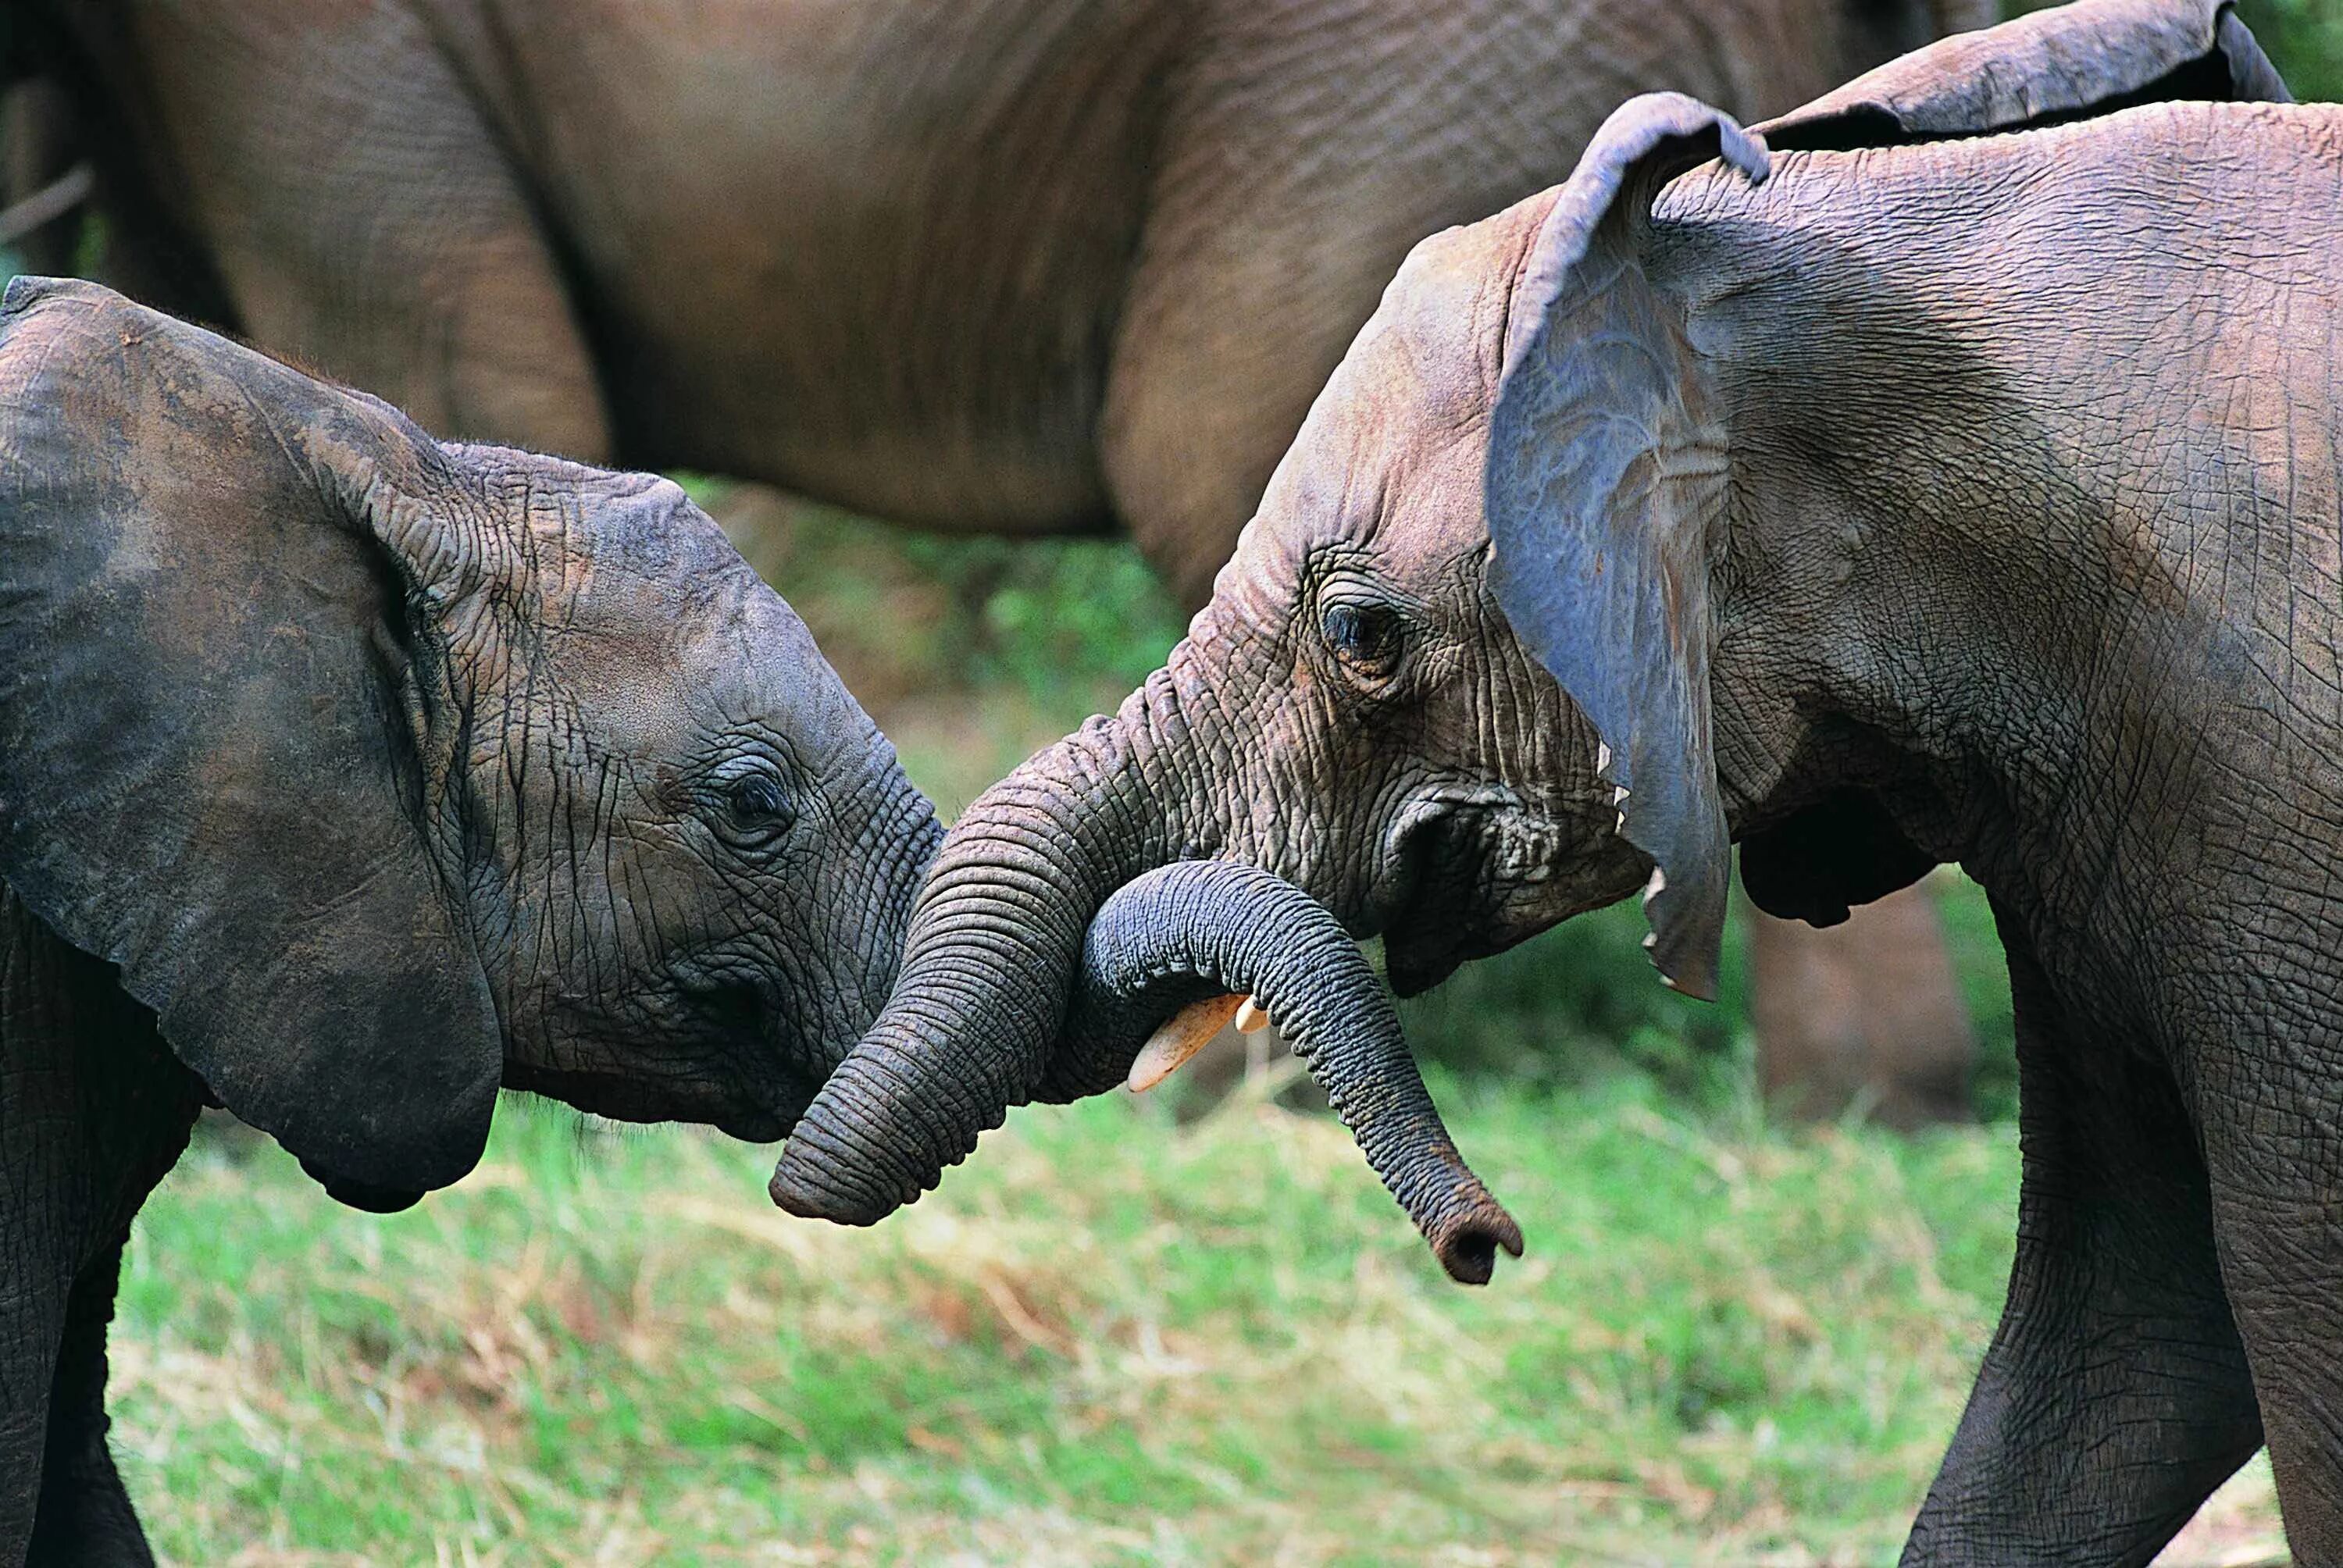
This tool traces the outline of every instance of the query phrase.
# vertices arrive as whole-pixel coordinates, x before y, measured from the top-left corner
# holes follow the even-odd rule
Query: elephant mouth
[[[1401,997],[1417,995],[1441,983],[1464,963],[1502,952],[1553,922],[1523,910],[1523,898],[1550,881],[1564,830],[1553,819],[1529,806],[1509,787],[1444,785],[1418,791],[1400,809],[1383,839],[1381,867],[1370,901],[1372,934],[1383,934],[1389,982]]]

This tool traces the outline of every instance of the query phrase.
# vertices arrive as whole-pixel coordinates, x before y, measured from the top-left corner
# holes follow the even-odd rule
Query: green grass
[[[269,1145],[203,1143],[146,1210],[127,1263],[115,1357],[116,1447],[159,1548],[176,1561],[790,1562],[1222,1563],[1877,1562],[1891,1554],[1952,1424],[2006,1269],[2015,1180],[2010,1139],[1974,1130],[1906,1142],[1852,1128],[1785,1137],[1737,1107],[1692,1118],[1632,1078],[1559,1095],[1490,1081],[1439,1084],[1466,1152],[1525,1225],[1531,1252],[1479,1292],[1448,1284],[1335,1122],[1279,1111],[1258,1088],[1188,1127],[1127,1096],[1020,1114],[937,1194],[868,1233],[786,1219],[762,1198],[769,1153],[678,1129],[609,1134],[536,1101],[508,1101],[481,1171],[407,1215],[374,1218],[336,1207]]]

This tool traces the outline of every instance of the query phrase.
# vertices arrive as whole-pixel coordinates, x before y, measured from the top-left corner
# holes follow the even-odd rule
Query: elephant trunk
[[[1413,1221],[1451,1277],[1475,1285],[1489,1281],[1499,1246],[1518,1258],[1523,1243],[1517,1224],[1466,1166],[1445,1131],[1407,1048],[1398,1018],[1383,985],[1334,916],[1301,890],[1261,869],[1226,861],[1185,861],[1148,871],[1109,898],[1088,930],[1082,970],[1049,1088],[1086,1093],[1121,1081],[1151,1030],[1182,1005],[1222,993],[1250,994],[1305,1061],[1372,1165]]]
[[[1092,915],[1115,888],[1176,852],[1151,767],[1145,688],[1113,719],[1098,719],[1030,760],[980,798],[946,836],[910,922],[895,990],[877,1021],[825,1084],[788,1140],[769,1188],[775,1202],[790,1212],[850,1224],[870,1225],[936,1185],[944,1169],[966,1157],[980,1134],[1036,1092],[1058,1037]]]

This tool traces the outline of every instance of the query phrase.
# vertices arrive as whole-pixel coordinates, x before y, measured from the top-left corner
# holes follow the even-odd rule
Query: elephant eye
[[[793,823],[796,814],[779,779],[761,768],[743,772],[724,782],[719,791],[719,826],[728,838],[746,848],[763,848],[780,838]]]
[[[1329,647],[1344,664],[1362,675],[1377,679],[1391,673],[1401,651],[1402,631],[1399,615],[1390,607],[1373,602],[1342,601],[1330,604],[1322,615],[1322,632]]]

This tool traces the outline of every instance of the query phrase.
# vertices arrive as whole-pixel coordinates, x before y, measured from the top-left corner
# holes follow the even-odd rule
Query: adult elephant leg
[[[2335,1065],[2343,1042],[2329,1038],[2315,1051],[2272,1047],[2200,1072],[2200,1096],[2225,1277],[2258,1392],[2278,1499],[2294,1562],[2304,1564],[2343,1564],[2343,1102]]]
[[[42,1490],[50,1393],[71,1284],[70,1271],[40,1255],[45,1250],[33,1224],[0,1218],[0,1247],[6,1248],[6,1285],[0,1292],[0,1565],[23,1562],[31,1546]],[[5,1125],[6,1112],[0,1109],[0,1128]]]
[[[498,439],[591,462],[608,459],[612,443],[604,401],[570,300],[518,177],[476,95],[448,64],[413,7],[267,0],[240,7],[142,7],[126,38],[96,37],[88,46],[101,55],[130,46],[148,78],[136,88],[152,104],[171,166],[185,173],[181,225],[205,236],[241,330],[266,349],[296,356],[393,403],[442,436]],[[357,178],[347,152],[373,148]]]
[[[154,1561],[106,1441],[109,1423],[105,1409],[106,1373],[106,1339],[113,1312],[122,1252],[118,1242],[84,1268],[73,1289],[52,1385],[38,1511],[27,1561],[31,1568],[151,1568]]]
[[[1907,1129],[1968,1119],[1976,1048],[1975,1030],[1954,973],[1933,893],[1923,882],[1853,909],[1845,923],[1822,929],[1747,910],[1751,996],[1759,1081],[1770,1109],[1796,1120],[1831,1120],[1859,1105],[1886,1125]]]
[[[1906,1567],[2146,1564],[2262,1440],[2253,1388],[2216,1260],[2209,1186],[2178,1091],[2161,1063],[2076,1037],[2024,940],[2005,918],[2020,1055],[2023,1164],[2016,1251],[2004,1314],[1956,1435],[1901,1559]]]

